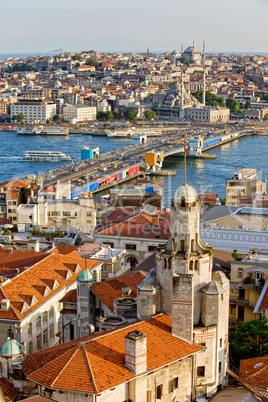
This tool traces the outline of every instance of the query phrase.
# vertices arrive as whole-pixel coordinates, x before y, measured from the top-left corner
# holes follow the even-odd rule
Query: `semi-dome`
[[[77,280],[81,282],[90,282],[95,280],[95,278],[93,274],[90,270],[90,269],[87,268],[83,270],[78,277]]]
[[[181,204],[182,199],[184,199],[184,202],[187,203],[192,203],[196,202],[197,196],[196,192],[193,187],[189,186],[191,185],[186,184],[186,185],[179,187],[176,192],[174,196],[174,202],[177,203]]]
[[[2,347],[1,351],[1,355],[3,356],[10,357],[17,356],[22,354],[21,347],[21,346],[18,341],[17,341],[14,339],[8,339],[4,344]]]

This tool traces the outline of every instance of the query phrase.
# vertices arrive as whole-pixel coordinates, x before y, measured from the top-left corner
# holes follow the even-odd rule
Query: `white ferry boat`
[[[105,132],[108,138],[128,138],[135,134],[135,130],[131,129],[126,129],[128,130],[105,130]]]
[[[51,127],[37,126],[32,127],[34,128],[25,128],[17,129],[17,134],[24,135],[68,135],[69,133],[69,129],[67,128],[59,127],[55,126]]]
[[[61,152],[53,151],[25,151],[23,156],[23,160],[28,161],[51,161],[55,162],[60,161],[72,161],[73,157],[65,154]]]

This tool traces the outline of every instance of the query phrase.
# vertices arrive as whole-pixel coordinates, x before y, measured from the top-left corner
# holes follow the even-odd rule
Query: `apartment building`
[[[232,325],[243,321],[247,321],[264,317],[268,318],[268,254],[262,254],[252,249],[245,257],[237,260],[233,259],[231,261],[230,303],[229,317]]]
[[[245,169],[238,170],[231,179],[226,179],[226,206],[238,206],[238,200],[239,196],[252,196],[256,193],[261,194],[266,193],[266,182],[264,181],[258,180],[257,175],[256,169],[243,168]]]

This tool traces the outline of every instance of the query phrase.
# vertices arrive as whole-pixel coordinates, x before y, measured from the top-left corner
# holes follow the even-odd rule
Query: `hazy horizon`
[[[46,0],[46,2],[37,2],[33,0],[0,0],[1,24],[2,32],[5,32],[5,38],[0,47],[0,54],[28,53],[39,53],[42,48],[44,53],[57,48],[70,49],[76,53],[82,50],[95,49],[105,52],[126,52],[135,49],[145,52],[148,46],[152,52],[171,51],[175,49],[180,50],[182,42],[185,48],[191,45],[195,38],[196,49],[202,50],[202,41],[206,40],[208,52],[215,52],[266,53],[267,45],[266,37],[267,33],[266,24],[266,18],[268,6],[268,0],[226,0],[220,3],[209,0],[189,0],[185,2],[181,0],[167,0],[163,2],[159,0],[136,0],[135,4],[121,0],[111,1],[103,0],[101,4],[89,2],[85,0],[78,0],[74,3],[69,0]]]

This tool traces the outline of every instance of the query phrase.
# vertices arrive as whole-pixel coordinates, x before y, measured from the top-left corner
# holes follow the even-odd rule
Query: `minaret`
[[[185,114],[184,113],[184,106],[183,89],[183,66],[181,69],[181,102],[180,109],[179,118],[183,119]]]
[[[206,89],[205,76],[205,41],[203,41],[203,87],[202,102],[205,107],[205,93]]]
[[[193,57],[192,55],[193,59],[193,64],[195,64],[195,42],[193,39]]]
[[[181,57],[183,53],[183,42],[181,45]]]

